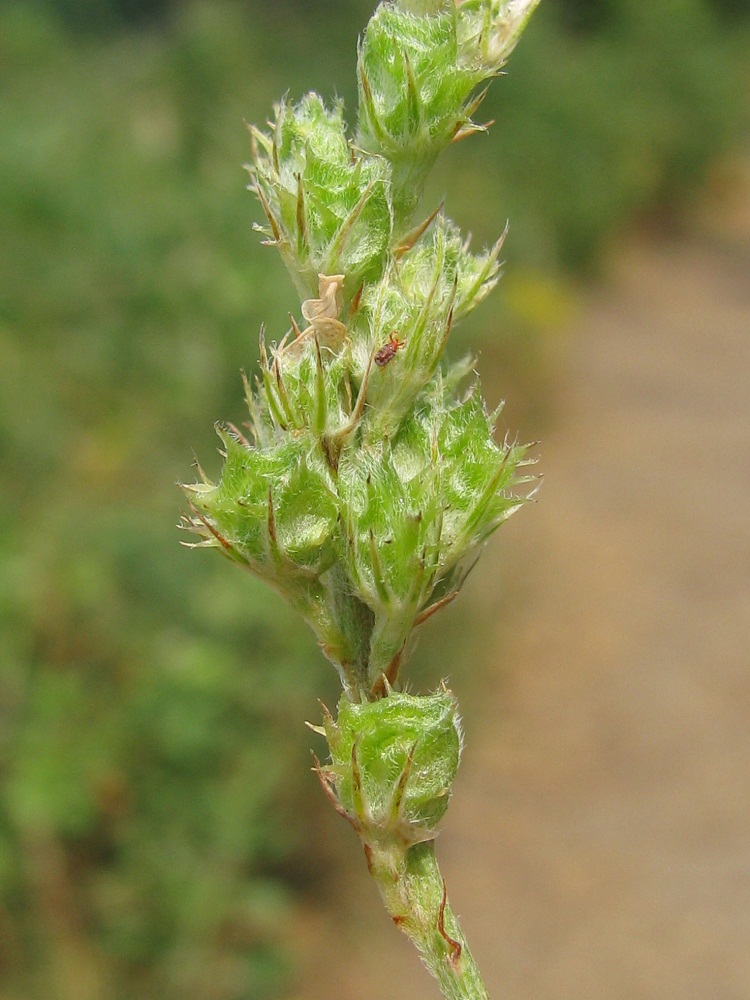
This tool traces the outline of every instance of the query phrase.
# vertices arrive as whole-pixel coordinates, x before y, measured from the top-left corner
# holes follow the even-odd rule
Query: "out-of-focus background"
[[[253,366],[258,326],[282,334],[296,299],[279,262],[250,232],[258,214],[241,169],[249,150],[243,121],[264,121],[275,98],[313,88],[354,105],[354,52],[371,4],[244,0],[1,0],[0,13],[0,1000],[208,1000],[434,998],[436,990],[381,911],[350,831],[329,811],[308,771],[312,736],[301,724],[337,697],[333,672],[281,600],[215,557],[181,549],[175,526],[194,451],[215,472],[215,420],[243,420],[239,369]],[[494,541],[461,600],[426,629],[412,675],[419,687],[449,676],[465,710],[469,749],[438,853],[493,996],[548,1000],[745,1000],[750,994],[750,344],[750,6],[746,0],[552,0],[543,5],[484,107],[495,128],[447,153],[430,190],[430,208],[447,192],[447,211],[482,245],[512,221],[505,276],[496,294],[455,334],[458,350],[477,345],[487,395],[507,400],[505,423],[525,440],[540,437],[545,489]]]

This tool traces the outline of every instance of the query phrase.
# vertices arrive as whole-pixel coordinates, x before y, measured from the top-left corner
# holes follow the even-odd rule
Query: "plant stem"
[[[346,655],[340,659],[338,664],[343,686],[349,698],[356,701],[364,700],[369,692],[368,667],[369,649],[374,620],[372,610],[355,595],[351,584],[341,566],[335,564],[330,571],[331,610],[335,621],[345,641]]]
[[[425,965],[437,981],[446,1000],[489,1000],[487,992],[457,920],[448,903],[446,888],[434,852],[434,840],[407,847],[395,842],[386,846],[365,846],[369,869],[377,884],[385,906],[394,923],[412,940],[422,956]]]

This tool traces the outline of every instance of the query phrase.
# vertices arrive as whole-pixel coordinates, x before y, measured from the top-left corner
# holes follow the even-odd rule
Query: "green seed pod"
[[[446,810],[459,763],[462,744],[461,728],[455,698],[449,690],[442,690],[425,697],[393,692],[375,702],[354,704],[342,697],[337,720],[327,719],[324,727],[332,762],[322,772],[341,809],[359,830],[365,843],[375,844],[390,840],[409,845],[433,839],[436,826]]]
[[[190,521],[191,527],[202,537],[204,545],[216,547],[290,597],[300,584],[305,589],[310,581],[326,572],[335,559],[334,532],[338,517],[338,505],[324,462],[305,437],[289,439],[267,448],[254,447],[231,431],[218,429],[225,448],[225,460],[219,485],[207,481],[188,488],[194,514]]]
[[[357,144],[369,152],[385,156],[393,167],[393,207],[397,232],[408,222],[420,198],[426,177],[438,156],[448,144],[486,128],[471,119],[483,100],[484,92],[475,93],[479,85],[497,74],[510,55],[539,0],[399,0],[395,3],[381,3],[369,23],[360,46],[358,65],[359,101],[359,124]]]
[[[357,144],[369,152],[385,156],[393,167],[393,202],[397,225],[408,221],[419,200],[425,178],[439,154],[451,141],[470,118],[471,109],[465,106],[468,98],[486,74],[473,66],[458,61],[456,11],[453,5],[424,17],[383,2],[368,24],[360,46],[358,65],[359,99],[359,127]]]
[[[271,244],[276,245],[303,300],[318,294],[318,275],[345,275],[344,296],[348,300],[365,280],[376,280],[382,272],[391,235],[390,168],[384,159],[354,151],[347,139],[341,102],[329,111],[318,94],[309,94],[296,105],[278,104],[270,135],[252,127],[253,163],[250,169],[254,189],[266,215],[269,227],[263,230]]]

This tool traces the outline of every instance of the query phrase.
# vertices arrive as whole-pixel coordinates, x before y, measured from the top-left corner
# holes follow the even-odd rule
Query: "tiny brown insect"
[[[405,346],[406,341],[399,340],[396,331],[392,331],[389,336],[389,340],[379,349],[374,358],[375,364],[382,369],[391,361],[396,354],[398,350]]]

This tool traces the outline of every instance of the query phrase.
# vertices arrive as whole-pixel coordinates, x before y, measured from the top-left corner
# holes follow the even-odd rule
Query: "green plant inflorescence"
[[[473,120],[488,82],[502,67],[539,0],[401,0],[380,4],[362,36],[358,56],[359,119],[353,136],[347,132],[341,103],[328,106],[313,92],[296,103],[283,100],[266,130],[252,127],[251,187],[263,208],[265,241],[278,249],[300,297],[298,316],[277,343],[261,334],[259,375],[244,384],[250,417],[246,427],[221,426],[224,466],[218,484],[204,476],[188,489],[190,511],[185,527],[201,536],[195,545],[216,548],[281,593],[306,619],[344,687],[336,721],[328,714],[320,731],[328,741],[331,762],[317,767],[323,788],[363,841],[369,866],[392,918],[415,942],[447,997],[487,996],[450,907],[432,850],[436,824],[445,810],[460,756],[461,738],[455,700],[447,688],[426,696],[402,694],[398,685],[415,629],[454,598],[479,547],[498,526],[528,500],[528,449],[494,437],[496,414],[488,414],[469,358],[447,364],[445,346],[455,324],[483,300],[498,281],[501,242],[476,254],[439,208],[419,209],[425,178],[444,148],[484,128]]]

